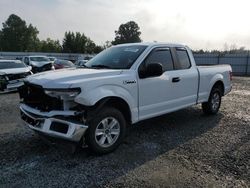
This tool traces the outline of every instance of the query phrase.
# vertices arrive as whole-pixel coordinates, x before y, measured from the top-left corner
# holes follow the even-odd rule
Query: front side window
[[[148,46],[140,45],[134,45],[130,46],[117,46],[109,48],[103,51],[94,57],[85,64],[86,67],[91,68],[98,68],[117,69],[129,69],[133,64],[136,60],[146,48]]]
[[[161,64],[163,68],[163,72],[173,70],[173,61],[171,53],[169,49],[167,48],[157,48],[153,50],[146,59],[145,62],[145,66],[152,63],[159,63]]]
[[[177,57],[180,64],[180,69],[189,69],[191,66],[190,60],[187,52],[186,49],[182,48],[177,48],[176,51]]]

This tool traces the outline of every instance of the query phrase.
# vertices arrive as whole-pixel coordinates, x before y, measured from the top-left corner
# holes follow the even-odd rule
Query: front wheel
[[[218,88],[213,88],[210,94],[208,102],[202,103],[202,108],[204,113],[207,114],[211,115],[216,114],[219,110],[221,103],[221,98],[222,94],[220,93],[222,93],[220,89]]]
[[[110,107],[106,107],[103,109],[98,113],[97,113],[95,118],[89,122],[89,128],[86,137],[87,144],[89,145],[90,149],[94,151],[96,153],[101,154],[108,153],[116,149],[124,139],[126,130],[126,123],[125,119],[123,115],[120,111],[115,108]]]

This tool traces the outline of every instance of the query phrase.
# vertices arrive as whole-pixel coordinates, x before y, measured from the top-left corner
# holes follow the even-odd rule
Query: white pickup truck
[[[220,107],[221,101],[221,97],[229,93],[232,87],[232,68],[228,65],[204,66],[196,66],[191,50],[186,46],[177,44],[159,43],[133,43],[114,46],[102,52],[86,63],[84,68],[77,69],[75,68],[65,70],[45,72],[30,76],[26,80],[24,86],[20,87],[19,92],[21,100],[20,108],[21,112],[21,117],[27,126],[41,134],[78,143],[86,143],[95,153],[105,153],[113,151],[122,141],[125,135],[127,125],[134,123],[201,103],[203,110],[206,114],[216,114]]]

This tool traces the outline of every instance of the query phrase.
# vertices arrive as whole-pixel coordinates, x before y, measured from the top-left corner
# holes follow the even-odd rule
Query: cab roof
[[[176,47],[180,47],[180,48],[184,47],[188,47],[186,45],[177,43],[172,43],[156,42],[142,42],[140,43],[129,43],[114,45],[117,46],[131,46],[140,45],[149,47],[160,46]]]

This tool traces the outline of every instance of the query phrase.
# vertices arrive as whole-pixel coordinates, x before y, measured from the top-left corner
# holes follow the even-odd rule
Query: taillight
[[[230,80],[231,82],[233,78],[233,74],[232,71],[229,71]]]

